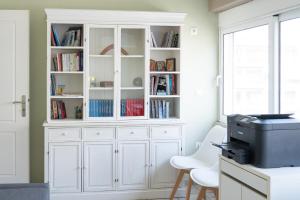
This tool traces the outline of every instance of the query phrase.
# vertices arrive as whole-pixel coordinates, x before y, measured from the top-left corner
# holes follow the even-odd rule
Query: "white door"
[[[181,154],[181,141],[175,140],[166,140],[164,141],[153,141],[151,144],[151,165],[150,163],[151,169],[151,188],[173,187],[177,177],[177,170],[170,165],[169,161],[172,156],[176,156]]]
[[[238,182],[227,176],[223,174],[221,174],[220,177],[220,200],[242,200],[242,185]]]
[[[29,183],[29,107],[28,103],[29,93],[29,37],[29,11],[4,11],[0,11],[0,45],[0,89],[1,93],[0,98],[0,183]]]
[[[115,186],[115,146],[113,141],[109,142],[86,142],[84,145],[84,191],[98,191],[113,190]]]
[[[118,149],[119,153],[118,154],[118,189],[122,190],[133,189],[148,189],[149,154],[149,141],[123,141],[119,142]]]
[[[242,200],[266,200],[268,199],[257,192],[245,186],[242,186]]]
[[[81,144],[77,142],[72,142],[68,143],[49,143],[49,179],[50,187],[53,192],[81,192]]]

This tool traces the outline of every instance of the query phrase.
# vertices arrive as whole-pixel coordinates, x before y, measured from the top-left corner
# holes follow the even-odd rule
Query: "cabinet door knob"
[[[98,132],[95,134],[99,136],[99,135],[102,133]]]
[[[130,134],[134,134],[133,130],[131,133],[130,131]]]
[[[164,134],[167,134],[169,132],[166,130],[165,129]]]

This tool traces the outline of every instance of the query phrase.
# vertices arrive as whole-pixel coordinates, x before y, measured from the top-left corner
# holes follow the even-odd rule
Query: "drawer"
[[[128,128],[126,127],[120,127],[122,128],[117,128],[117,138],[120,139],[126,140],[137,139],[148,139],[148,128],[146,127],[132,127]]]
[[[48,129],[49,137],[49,141],[80,141],[81,139],[81,133],[80,128],[64,128],[60,129],[61,128],[57,129]]]
[[[245,184],[249,186],[266,195],[267,195],[268,187],[268,181],[265,179],[256,175],[237,166],[222,159],[221,160],[220,167],[221,171],[231,176]]]
[[[84,128],[83,131],[83,139],[86,140],[113,140],[114,138],[114,128]]]
[[[177,126],[161,126],[157,127],[151,127],[151,134],[153,139],[177,139],[181,138],[181,127]]]

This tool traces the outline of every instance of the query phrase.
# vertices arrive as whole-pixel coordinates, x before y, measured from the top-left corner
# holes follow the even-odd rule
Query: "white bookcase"
[[[180,87],[182,60],[182,30],[185,14],[181,13],[118,11],[80,10],[62,9],[46,9],[47,21],[47,120],[44,124],[45,130],[45,182],[50,182],[50,188],[53,199],[124,199],[140,199],[167,198],[175,181],[177,172],[169,165],[169,159],[175,155],[181,155],[184,150],[184,134],[182,130],[183,124],[180,111],[181,99]],[[178,195],[182,196],[184,191],[179,191]],[[135,177],[130,173],[135,172]]]

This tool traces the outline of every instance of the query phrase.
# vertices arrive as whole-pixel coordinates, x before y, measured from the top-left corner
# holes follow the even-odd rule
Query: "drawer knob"
[[[99,136],[99,135],[102,133],[98,132],[95,134]]]
[[[65,136],[66,136],[66,133],[63,133],[60,135]]]
[[[166,134],[168,133],[166,129],[163,133]]]
[[[130,131],[130,134],[134,134],[133,130],[131,133]]]

